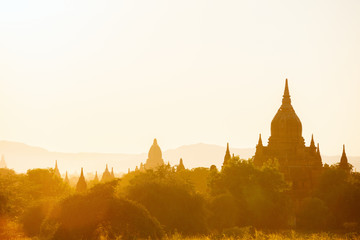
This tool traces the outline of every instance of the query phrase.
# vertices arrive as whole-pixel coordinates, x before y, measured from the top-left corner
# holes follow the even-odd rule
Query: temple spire
[[[83,172],[83,168],[81,168],[81,174],[78,181],[76,188],[76,191],[79,192],[83,192],[87,190],[87,186],[85,178]]]
[[[97,172],[97,170],[93,181],[97,183],[98,181],[99,183],[99,180]]]
[[[68,172],[66,170],[66,173],[64,181],[65,183],[70,184],[68,176]]]
[[[180,160],[179,164],[176,169],[178,171],[186,170],[185,169],[185,167],[183,163],[183,159],[181,157]]]
[[[106,182],[112,180],[112,178],[111,174],[108,169],[108,164],[106,164],[106,168],[104,172],[103,173],[101,180],[101,182]]]
[[[2,155],[1,158],[0,164],[0,168],[7,168],[7,165],[6,164],[4,155]]]
[[[114,178],[115,178],[114,171],[113,172],[113,168],[112,166],[111,177]]]
[[[345,150],[345,143],[343,146],[343,150],[342,155],[340,161],[339,167],[342,169],[349,171],[351,167],[349,166],[348,161]]]
[[[310,147],[315,149],[315,146],[313,134],[312,135],[311,140]]]
[[[259,136],[258,145],[256,146],[261,147],[263,146],[261,135],[260,133]]]
[[[227,143],[227,146],[226,153],[225,153],[223,165],[227,164],[227,163],[231,158],[231,156],[229,148],[229,143]]]
[[[61,175],[58,168],[57,159],[55,163],[54,173],[56,176],[61,177]]]
[[[286,79],[285,84],[284,94],[283,97],[282,101],[283,105],[287,105],[289,104],[290,106],[291,102],[289,91],[288,83],[288,79]]]

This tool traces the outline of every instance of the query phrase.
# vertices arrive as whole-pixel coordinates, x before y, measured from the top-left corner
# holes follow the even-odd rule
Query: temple
[[[4,156],[3,154],[1,157],[0,166],[0,168],[7,168],[7,167]]]
[[[115,177],[113,168],[112,166],[111,174],[111,178],[114,179]]]
[[[65,177],[64,182],[69,185],[70,183],[68,176],[68,172],[66,170],[66,174]]]
[[[271,135],[268,141],[268,146],[264,146],[260,134],[258,143],[256,147],[256,152],[254,158],[254,165],[260,166],[269,161],[278,161],[280,171],[283,173],[286,180],[291,183],[292,191],[297,197],[306,196],[313,188],[317,182],[322,172],[322,161],[319,148],[319,146],[316,148],[313,135],[311,141],[310,146],[305,146],[305,142],[302,136],[302,123],[292,107],[288,84],[288,80],[286,79],[282,104],[276,114],[271,123]]]
[[[61,178],[61,175],[58,168],[57,161],[56,159],[54,171],[54,175],[55,175]]]
[[[341,158],[338,167],[339,165],[339,168],[344,170],[349,173],[350,173],[350,172],[352,168],[352,167],[348,162],[348,161],[345,150],[345,145],[343,145],[343,150]]]
[[[176,169],[177,171],[181,171],[185,170],[185,167],[183,163],[183,160],[184,159],[180,158],[179,164],[178,164]]]
[[[109,171],[108,168],[108,164],[106,164],[106,168],[102,176],[101,181],[101,182],[105,182],[110,181],[113,179],[112,175]]]
[[[98,175],[96,170],[95,176],[93,180],[94,183],[98,183],[99,181]]]
[[[154,139],[153,144],[150,149],[148,154],[148,158],[146,161],[145,165],[145,169],[155,169],[163,165],[164,165],[164,161],[162,158],[162,152],[158,144],[156,139]]]
[[[81,174],[77,183],[76,187],[76,191],[79,192],[85,192],[87,189],[87,185],[83,172],[83,168],[81,168]]]
[[[229,148],[229,143],[227,143],[227,147],[226,152],[224,158],[223,166],[226,165],[231,158],[231,156]]]

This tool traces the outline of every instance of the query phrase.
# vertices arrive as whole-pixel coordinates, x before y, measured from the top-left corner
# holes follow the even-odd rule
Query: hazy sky
[[[155,136],[163,150],[182,145],[201,142],[225,145],[228,140],[233,147],[255,147],[260,132],[265,143],[270,134],[270,123],[281,103],[285,78],[288,78],[293,107],[303,123],[303,135],[308,145],[312,132],[320,145],[321,153],[331,155],[341,154],[343,142],[347,145],[347,155],[360,155],[360,1],[313,1],[238,1],[212,1],[208,0],[154,1],[11,1],[0,1],[0,139],[21,142],[57,151],[80,152],[113,152],[136,153],[148,151]]]

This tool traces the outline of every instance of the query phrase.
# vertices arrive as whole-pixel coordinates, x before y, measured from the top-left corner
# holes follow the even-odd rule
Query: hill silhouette
[[[147,153],[134,154],[112,153],[74,153],[52,152],[40,147],[29,146],[23,143],[7,141],[0,141],[0,154],[4,154],[6,163],[8,167],[18,172],[25,172],[29,169],[38,168],[45,168],[54,167],[56,159],[58,160],[59,170],[63,176],[66,170],[71,173],[75,173],[79,174],[82,166],[85,172],[103,171],[106,163],[110,167],[114,167],[114,171],[118,173],[125,173],[129,169],[134,170],[141,162],[145,162],[147,158]],[[165,163],[170,162],[171,165],[177,165],[182,157],[186,168],[205,167],[209,167],[214,164],[219,167],[222,165],[226,147],[226,145],[222,146],[210,144],[198,143],[196,144],[184,145],[174,149],[164,150],[163,155]],[[241,158],[246,159],[252,157],[256,148],[230,148],[231,154],[239,155]],[[340,156],[326,156],[322,155],[323,163],[334,164],[340,160]],[[349,162],[353,165],[355,169],[360,169],[360,156],[349,156]]]

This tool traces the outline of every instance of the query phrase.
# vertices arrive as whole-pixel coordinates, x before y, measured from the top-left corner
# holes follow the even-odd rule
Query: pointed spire
[[[97,170],[95,176],[93,180],[95,182],[99,182],[99,180],[97,172]]]
[[[286,79],[284,93],[282,101],[283,106],[284,105],[291,105],[291,101],[289,91],[288,83],[288,79]]]
[[[54,174],[59,177],[61,177],[61,175],[58,168],[57,159],[55,162]]]
[[[227,143],[226,153],[225,153],[223,165],[227,164],[228,162],[231,158],[231,156],[229,148],[229,143]]]
[[[178,171],[186,170],[185,169],[185,167],[183,163],[183,159],[181,157],[180,160],[179,164],[176,169]]]
[[[115,178],[113,168],[112,166],[111,177],[114,178]]]
[[[289,91],[288,84],[288,80],[286,77],[286,80],[285,85],[284,96],[290,96]]]
[[[153,145],[157,145],[157,140],[158,139],[154,138]]]
[[[312,134],[310,146],[311,148],[315,148],[314,137],[313,139],[313,134]]]
[[[112,179],[111,173],[109,172],[108,168],[108,164],[106,164],[106,168],[104,172],[103,173],[101,180],[101,182],[106,182]]]
[[[68,184],[70,183],[69,180],[68,176],[68,172],[66,170],[66,174],[65,177],[64,182]]]
[[[83,168],[81,168],[81,174],[77,183],[76,190],[78,192],[83,192],[87,190],[87,186],[85,178],[83,172]]]
[[[348,161],[345,150],[345,143],[343,146],[343,150],[342,155],[340,161],[339,167],[345,170],[350,170],[350,165],[349,167]]]
[[[7,168],[7,165],[6,164],[4,155],[2,155],[1,158],[0,164],[0,168]]]
[[[263,147],[262,138],[261,139],[261,134],[259,134],[258,146],[257,144],[258,147]]]

